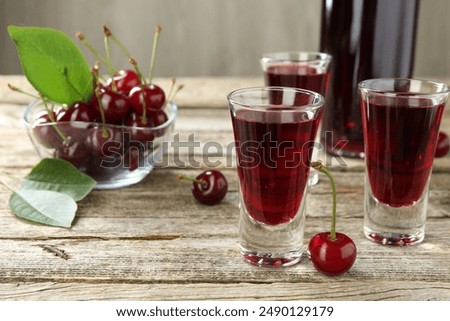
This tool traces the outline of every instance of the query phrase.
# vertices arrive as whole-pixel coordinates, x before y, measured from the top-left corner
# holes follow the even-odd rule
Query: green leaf
[[[18,216],[24,219],[48,225],[70,228],[77,209],[77,203],[68,195],[52,191],[34,190],[19,190],[12,194],[9,200],[9,205],[12,211]]]
[[[96,185],[96,181],[90,177],[82,173],[75,167],[67,161],[60,159],[55,159],[47,158],[40,161],[25,178],[22,182],[21,189],[34,190],[47,190],[54,191],[66,194],[76,201],[83,199]]]
[[[67,36],[63,32],[49,28],[8,26],[8,33],[16,45],[21,62],[23,70],[28,80],[35,88],[39,92],[49,99],[55,102],[68,104],[78,101],[87,101],[93,93],[92,82],[92,77],[89,66],[76,44]]]

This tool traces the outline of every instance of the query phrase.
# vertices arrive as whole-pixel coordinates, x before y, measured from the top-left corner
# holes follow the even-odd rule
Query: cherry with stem
[[[186,180],[192,182],[192,194],[197,200],[199,202],[206,205],[213,205],[218,203],[222,201],[226,194],[228,189],[228,185],[227,181],[225,177],[220,171],[216,170],[205,170],[195,178],[190,177],[185,175],[179,175],[178,178],[180,180]]]
[[[309,243],[308,249],[310,254],[311,260],[315,268],[321,273],[332,276],[336,275],[340,275],[348,271],[352,266],[356,259],[357,251],[356,247],[352,239],[343,233],[336,232],[336,188],[334,180],[330,172],[319,162],[313,162],[309,165],[318,171],[323,173],[329,178],[332,189],[333,200],[332,219],[330,232],[325,232],[319,233],[312,237]]]
[[[111,78],[111,82],[116,82],[117,88],[118,90],[122,90],[128,93],[133,87],[138,86],[142,83],[146,84],[144,79],[136,61],[131,55],[130,53],[123,44],[108,27],[104,24],[104,32],[105,36],[111,38],[116,44],[128,59],[135,69],[135,73],[131,70],[121,70],[115,73]]]
[[[143,80],[141,86],[136,86],[130,91],[129,96],[130,103],[135,113],[142,115],[144,124],[146,121],[147,112],[152,109],[160,109],[164,106],[166,99],[164,91],[158,86],[152,83],[156,56],[156,52],[158,44],[159,39],[159,35],[161,31],[161,27],[156,25],[155,30],[150,67],[148,83]]]

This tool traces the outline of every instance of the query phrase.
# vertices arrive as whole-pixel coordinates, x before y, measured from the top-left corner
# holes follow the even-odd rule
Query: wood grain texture
[[[305,254],[302,264],[287,269],[265,269],[253,267],[243,262],[238,250],[238,196],[236,172],[234,166],[226,166],[226,160],[233,156],[225,147],[234,141],[226,103],[218,102],[232,84],[247,85],[255,79],[185,79],[186,84],[202,84],[203,97],[194,103],[189,97],[180,95],[180,110],[174,134],[179,134],[180,139],[186,140],[193,134],[202,147],[214,141],[224,148],[224,153],[210,152],[211,160],[216,157],[229,183],[229,192],[222,203],[213,207],[201,205],[191,196],[190,185],[176,179],[179,174],[197,175],[205,165],[178,167],[174,157],[187,160],[204,156],[205,150],[174,150],[167,156],[173,158],[167,165],[156,169],[139,184],[119,190],[94,191],[81,201],[73,228],[67,229],[36,225],[15,217],[6,205],[11,191],[0,185],[0,300],[316,300],[450,300],[450,172],[450,155],[436,161],[430,187],[430,200],[425,239],[423,243],[410,247],[383,247],[366,240],[362,232],[364,163],[358,160],[345,159],[347,167],[332,167],[338,190],[338,229],[352,237],[358,248],[358,260],[349,272],[337,278],[326,277],[316,272]],[[16,186],[38,160],[21,122],[22,100],[0,85],[0,177],[10,185]],[[307,200],[307,216],[304,244],[313,235],[328,228],[330,223],[331,197],[329,184],[323,176],[319,184],[309,189]],[[47,244],[64,251],[70,257],[66,260],[42,249]],[[23,77],[0,77],[0,84],[12,80],[25,84]],[[442,125],[444,130],[450,133],[450,118],[447,112]]]

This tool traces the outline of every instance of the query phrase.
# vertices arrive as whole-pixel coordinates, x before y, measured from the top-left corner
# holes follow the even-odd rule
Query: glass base
[[[148,166],[144,168],[139,168],[133,171],[130,171],[127,169],[113,171],[115,175],[92,176],[98,182],[94,188],[94,189],[99,190],[111,189],[115,189],[127,187],[138,183],[144,179],[152,170],[154,166]]]
[[[382,203],[373,195],[366,169],[365,181],[364,234],[370,240],[378,244],[404,246],[417,244],[423,241],[425,234],[425,225],[427,213],[429,179],[420,198],[411,205],[399,207],[393,207],[386,204]]]
[[[425,234],[424,232],[410,233],[381,232],[373,230],[367,227],[364,227],[364,233],[367,238],[372,241],[379,244],[386,245],[404,246],[417,244],[423,241]]]
[[[246,262],[259,267],[268,267],[272,268],[289,267],[294,265],[300,262],[302,258],[302,252],[280,253],[261,253],[253,251],[246,250],[241,245],[241,253],[243,257]]]
[[[249,214],[245,208],[245,204],[241,198],[240,200],[239,241],[240,251],[245,261],[253,265],[261,267],[272,267],[274,268],[291,266],[300,262],[302,255],[305,218],[305,200],[302,201],[296,216],[290,221],[282,224],[272,225],[259,222],[253,219]]]

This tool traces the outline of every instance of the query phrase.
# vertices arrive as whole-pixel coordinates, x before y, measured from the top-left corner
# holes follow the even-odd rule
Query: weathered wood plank
[[[96,238],[76,238],[41,240],[22,240],[2,239],[0,247],[3,259],[0,265],[0,279],[7,283],[28,281],[43,282],[58,281],[62,282],[99,283],[196,283],[200,282],[225,283],[235,283],[239,282],[262,283],[285,282],[299,283],[322,282],[328,278],[316,272],[306,257],[303,262],[293,267],[284,269],[263,269],[254,267],[244,262],[238,252],[237,235],[228,225],[223,233],[207,235],[201,228],[197,235],[189,234],[187,230],[177,232],[180,237],[168,238],[140,239],[138,233],[130,235],[130,239],[113,238],[97,239],[102,236],[99,232]],[[405,281],[450,282],[449,250],[447,246],[450,237],[442,236],[448,228],[440,221],[432,220],[428,223],[430,231],[425,242],[413,247],[385,247],[370,242],[362,237],[360,222],[341,220],[342,231],[351,235],[358,247],[358,257],[353,268],[338,280],[348,282],[350,287],[352,282],[389,281]],[[51,244],[65,251],[70,258],[65,260],[43,250],[41,244]],[[309,219],[306,240],[310,237],[313,230],[323,230],[323,222],[316,219]],[[177,236],[176,232],[167,235]],[[152,235],[151,229],[146,235]]]
[[[78,218],[87,218],[98,217],[102,218],[121,217],[155,217],[170,218],[173,214],[175,218],[188,216],[184,213],[190,213],[189,217],[202,217],[211,213],[225,217],[230,217],[230,209],[236,210],[237,202],[237,175],[235,169],[222,170],[229,183],[229,192],[222,203],[212,207],[202,205],[196,202],[191,193],[191,187],[190,183],[178,181],[177,176],[181,174],[195,176],[202,170],[182,170],[156,169],[140,183],[130,187],[118,190],[94,191],[79,203]],[[362,217],[363,213],[363,196],[361,192],[364,182],[363,173],[345,172],[337,172],[333,174],[337,185],[339,215],[349,218]],[[434,173],[431,180],[430,193],[429,217],[443,218],[450,217],[450,191],[448,187],[449,174],[441,173]],[[331,211],[331,190],[325,177],[321,176],[320,183],[308,189],[307,214],[313,216],[328,216]],[[10,194],[10,190],[0,186],[0,202],[6,204]],[[0,212],[0,216],[11,216],[6,207]],[[20,176],[24,175],[29,170],[22,170]],[[131,211],[130,204],[134,205]],[[5,232],[0,230],[0,235]]]
[[[31,283],[26,282],[0,283],[0,300],[117,300],[124,301],[131,300],[135,301],[172,300],[233,300],[312,300],[316,301],[327,300],[337,300],[341,301],[350,300],[369,300],[373,301],[384,300],[418,301],[437,300],[450,301],[450,284],[445,282],[431,282],[417,281],[413,282],[403,281],[388,281],[368,282],[360,281],[352,282],[351,286],[343,287],[344,283],[338,279],[327,278],[323,283],[310,284],[306,283],[302,285],[289,282],[277,282],[266,284],[256,284],[244,282],[223,284],[219,283],[171,284],[154,283],[150,284],[84,283],[67,283],[53,282]]]

